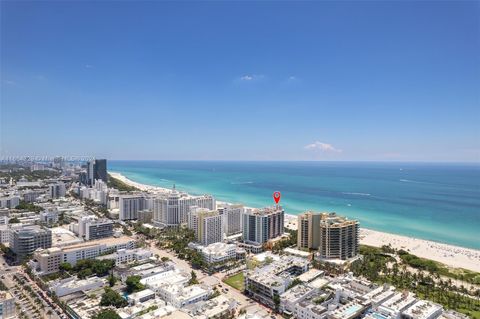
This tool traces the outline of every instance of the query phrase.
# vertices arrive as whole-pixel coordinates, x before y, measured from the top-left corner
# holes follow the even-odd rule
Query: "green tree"
[[[112,287],[114,286],[117,280],[117,278],[112,274],[110,274],[108,278],[109,286]]]
[[[68,272],[72,270],[72,267],[70,263],[66,262],[59,264],[59,270],[62,272]]]
[[[273,298],[274,306],[275,304],[275,309],[278,313],[280,302],[280,298],[278,294],[274,294]]]
[[[119,293],[108,287],[105,287],[105,292],[102,294],[100,304],[102,306],[113,306],[117,308],[124,307],[129,304],[128,303]]]
[[[14,218],[9,219],[9,224],[21,223],[20,222],[20,220],[16,217],[12,217]]]
[[[140,282],[141,277],[136,275],[132,276],[127,277],[126,282],[126,289],[128,293],[131,293],[143,290],[144,288],[145,290],[145,286],[142,284]]]
[[[190,285],[197,284],[199,283],[197,279],[196,273],[192,270],[191,273],[191,278],[188,283]]]
[[[97,314],[92,317],[92,319],[121,319],[121,318],[114,310],[108,309],[104,309],[106,310],[102,310]]]

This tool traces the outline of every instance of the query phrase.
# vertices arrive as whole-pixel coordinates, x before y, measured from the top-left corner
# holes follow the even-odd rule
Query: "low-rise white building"
[[[191,278],[191,276],[189,273],[182,271],[178,269],[173,269],[175,270],[170,270],[146,277],[141,279],[140,282],[150,289],[158,292],[161,287],[165,285],[186,285]]]
[[[127,299],[130,305],[138,304],[153,299],[155,299],[155,292],[149,289],[144,289],[144,290],[128,295]]]
[[[222,263],[227,261],[236,259],[236,253],[237,247],[233,244],[229,244],[218,242],[219,243],[214,243],[200,249],[200,251],[206,263],[210,264],[215,263]]]
[[[211,292],[210,288],[206,286],[198,285],[192,285],[186,287],[180,284],[168,284],[160,287],[157,291],[158,294],[163,300],[177,308],[181,308],[186,306],[203,300],[207,300]]]
[[[0,199],[0,208],[9,208],[9,209],[17,207],[20,203],[20,197],[17,195],[9,195],[5,196],[1,196]]]
[[[419,300],[413,304],[403,311],[402,318],[409,319],[433,319],[438,317],[442,312],[443,308],[441,305],[424,300]]]
[[[77,292],[81,291],[85,292],[93,289],[97,289],[102,287],[106,284],[106,280],[101,278],[95,277],[91,277],[86,279],[80,280],[75,277],[74,277],[56,281],[50,284],[50,291],[55,292],[56,295],[60,297]]]
[[[38,274],[47,274],[57,272],[61,263],[67,262],[74,266],[79,260],[95,258],[103,254],[117,250],[124,249],[133,249],[135,246],[135,241],[128,237],[123,237],[119,238],[108,238],[62,247],[56,247],[45,249],[39,249],[34,252],[34,257],[30,264]]]
[[[309,262],[302,258],[291,256],[281,256],[279,259],[267,265],[253,269],[244,271],[245,283],[245,290],[246,294],[259,301],[268,305],[273,308],[275,296],[279,296],[287,290],[289,286],[295,278],[297,276],[307,271],[308,269]]]
[[[128,264],[134,262],[140,262],[145,261],[152,257],[152,253],[150,250],[142,249],[118,249],[115,253],[107,255],[102,256],[96,259],[114,259],[117,266],[121,264]]]

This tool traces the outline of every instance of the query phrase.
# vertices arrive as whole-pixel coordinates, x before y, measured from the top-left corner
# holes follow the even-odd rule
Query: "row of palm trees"
[[[452,309],[466,314],[474,318],[480,318],[480,289],[476,289],[473,285],[468,289],[462,285],[458,286],[453,283],[451,279],[445,279],[437,272],[418,270],[413,271],[404,263],[398,262],[396,258],[386,254],[369,251],[360,259],[354,262],[350,266],[350,270],[357,276],[361,276],[371,281],[379,283],[388,283],[400,289],[408,289],[414,292],[421,298],[427,299],[440,304],[449,309]]]

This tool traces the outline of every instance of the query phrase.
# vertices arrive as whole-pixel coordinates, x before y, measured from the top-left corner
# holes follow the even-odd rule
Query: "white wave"
[[[252,184],[255,182],[251,181],[246,181],[248,182],[231,182],[232,185],[237,185],[248,184]]]
[[[429,184],[433,184],[431,183],[426,182],[411,180],[405,179],[401,179],[398,181],[402,182],[411,183]]]
[[[372,195],[368,193],[354,192],[342,192],[342,194],[349,195],[365,196],[370,196]]]

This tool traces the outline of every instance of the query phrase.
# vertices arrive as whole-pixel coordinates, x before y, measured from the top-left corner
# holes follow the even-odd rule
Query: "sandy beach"
[[[405,250],[415,255],[440,262],[450,267],[459,268],[463,268],[474,271],[480,272],[480,250],[467,248],[420,239],[361,228],[360,239],[361,244],[377,247],[390,244],[393,248]],[[119,173],[109,171],[109,174],[127,184],[138,188],[141,190],[156,193],[167,193],[171,191],[170,189],[142,184],[131,180]],[[297,229],[297,215],[285,214],[285,227],[293,229]]]
[[[463,268],[474,271],[480,272],[480,251],[472,249],[415,238],[372,230],[370,229],[361,228],[360,235],[360,243],[366,245],[377,247],[390,244],[397,249],[402,249],[420,257],[426,258],[440,262],[450,267],[459,268]],[[293,215],[285,215],[285,226],[292,229],[297,229],[297,216]]]
[[[157,193],[168,193],[172,191],[171,189],[155,186],[148,185],[136,182],[129,179],[123,175],[117,172],[108,171],[108,174],[117,179],[128,185],[135,187],[143,191]]]

